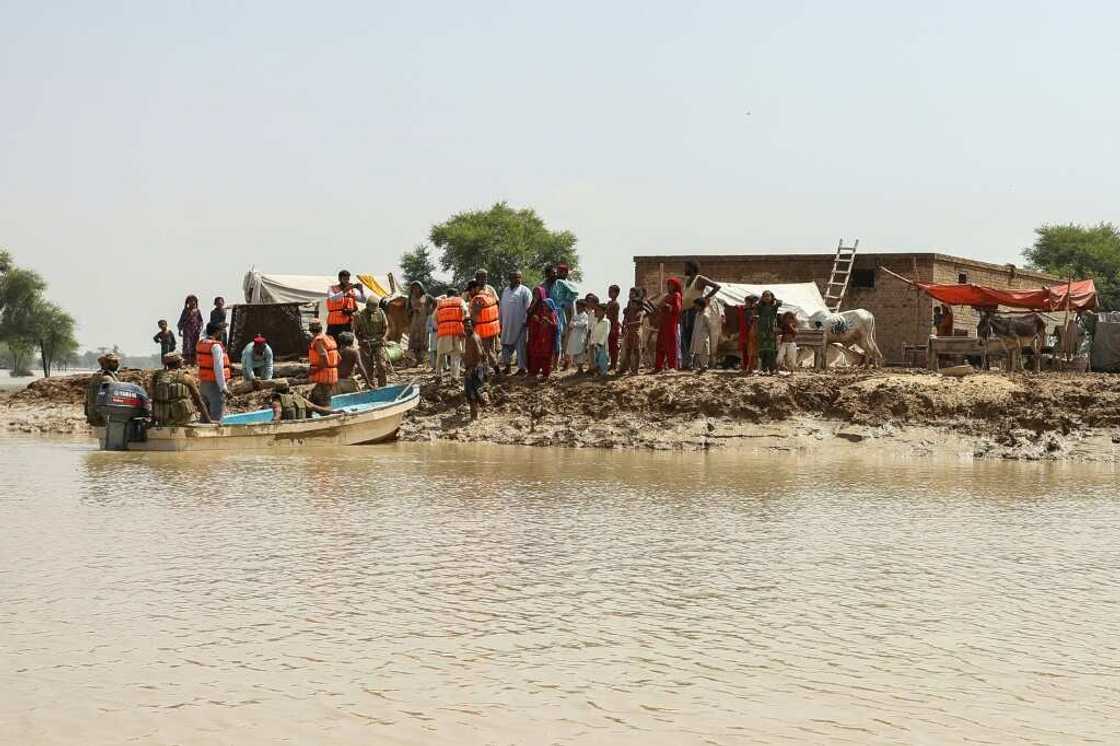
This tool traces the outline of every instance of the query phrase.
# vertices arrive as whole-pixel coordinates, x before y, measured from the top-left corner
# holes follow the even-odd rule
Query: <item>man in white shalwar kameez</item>
[[[502,292],[499,308],[501,328],[501,343],[502,349],[501,362],[505,369],[505,374],[509,375],[511,368],[511,357],[515,351],[519,374],[527,372],[526,339],[526,325],[528,309],[532,302],[532,295],[528,287],[522,284],[522,273],[514,270],[509,277],[509,284]]]

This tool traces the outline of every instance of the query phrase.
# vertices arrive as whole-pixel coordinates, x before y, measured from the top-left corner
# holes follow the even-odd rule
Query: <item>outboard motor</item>
[[[102,383],[96,399],[96,411],[106,419],[106,426],[101,446],[103,450],[128,450],[128,442],[142,442],[146,440],[146,422],[150,412],[150,404],[148,396],[144,388],[134,383],[118,382]]]

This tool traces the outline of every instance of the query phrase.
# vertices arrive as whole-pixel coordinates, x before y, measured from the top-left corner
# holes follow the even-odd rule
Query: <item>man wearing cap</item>
[[[87,384],[84,408],[87,423],[92,426],[101,427],[106,426],[106,421],[96,410],[96,400],[102,384],[115,382],[119,380],[116,373],[120,363],[119,357],[114,353],[108,353],[98,358],[100,370],[91,376]]]
[[[495,288],[488,283],[488,270],[481,268],[476,271],[474,281],[477,285],[479,292],[485,293],[491,296],[497,303],[500,297]],[[467,290],[462,295],[463,300],[469,303],[471,299],[470,290],[470,284]]]
[[[184,426],[190,424],[197,412],[202,422],[207,423],[211,422],[207,407],[195,378],[182,369],[183,361],[182,356],[175,351],[162,356],[164,369],[153,374],[148,387],[148,392],[152,402],[152,415],[157,425],[168,427]]]
[[[378,300],[371,298],[366,303],[364,309],[354,318],[354,330],[359,343],[363,374],[372,369],[376,371],[377,387],[384,387],[387,383],[385,344],[388,327],[388,319],[385,312],[389,300],[385,298]],[[367,384],[373,387],[372,383],[367,376]]]
[[[309,330],[312,336],[308,350],[309,366],[309,379],[314,385],[308,398],[319,406],[327,406],[339,381],[339,364],[341,359],[338,341],[324,333],[321,319],[312,319],[309,323]]]
[[[271,380],[273,376],[273,352],[265,337],[258,334],[251,342],[244,347],[241,355],[242,373],[243,380],[251,384],[256,388],[255,381],[260,380],[264,381]]]
[[[327,307],[328,313],[326,334],[336,340],[339,333],[346,331],[352,331],[352,318],[357,312],[359,302],[364,303],[366,299],[365,288],[359,283],[355,285],[350,282],[351,273],[345,269],[338,272],[338,284],[329,286],[327,296]]]

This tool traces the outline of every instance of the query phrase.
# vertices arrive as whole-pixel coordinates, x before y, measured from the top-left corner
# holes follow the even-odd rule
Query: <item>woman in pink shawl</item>
[[[527,325],[527,344],[528,374],[535,377],[538,373],[542,374],[544,379],[548,378],[551,372],[553,356],[556,344],[559,323],[554,303],[547,297],[547,292],[541,285],[533,290],[534,298],[528,310]]]
[[[682,284],[678,278],[670,278],[667,283],[669,291],[660,304],[660,320],[657,342],[654,373],[661,372],[667,363],[671,370],[678,368],[679,364],[678,357],[677,336],[683,303]]]

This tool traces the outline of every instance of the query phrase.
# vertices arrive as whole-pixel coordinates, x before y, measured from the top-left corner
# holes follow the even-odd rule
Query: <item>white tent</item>
[[[806,322],[815,312],[829,311],[816,284],[812,282],[802,283],[776,284],[759,285],[721,282],[721,291],[715,296],[725,305],[741,306],[748,295],[759,299],[763,291],[770,290],[781,304],[780,312],[794,311],[799,321]]]
[[[281,303],[286,302],[317,303],[325,300],[329,286],[337,284],[337,277],[325,276],[273,274],[252,270],[245,275],[243,285],[246,303]],[[354,278],[364,285],[369,292],[378,297],[390,296],[396,294],[397,288],[392,274],[381,276],[359,274]]]

